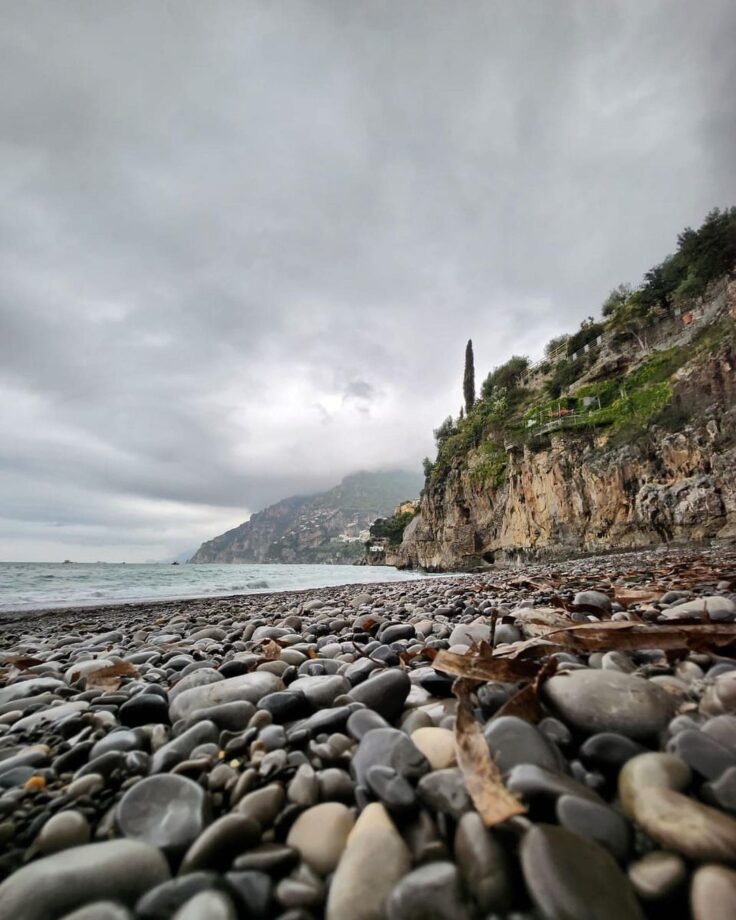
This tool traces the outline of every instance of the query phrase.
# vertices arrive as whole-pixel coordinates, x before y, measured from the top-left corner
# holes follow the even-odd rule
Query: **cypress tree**
[[[472,340],[468,340],[465,355],[465,366],[464,371],[463,386],[466,414],[470,412],[475,402],[475,388],[474,365],[474,360]]]

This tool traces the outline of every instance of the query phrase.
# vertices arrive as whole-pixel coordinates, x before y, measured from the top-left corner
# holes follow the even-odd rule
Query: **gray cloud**
[[[432,448],[431,429],[460,403],[463,344],[472,335],[479,378],[513,352],[538,354],[546,341],[597,310],[611,286],[634,280],[672,248],[676,233],[714,207],[736,202],[736,71],[729,43],[736,26],[736,7],[727,0],[691,2],[431,2],[162,2],[103,0],[99,3],[10,0],[3,5],[0,75],[0,558],[147,558],[187,548],[286,494],[323,488],[354,469],[417,464]]]

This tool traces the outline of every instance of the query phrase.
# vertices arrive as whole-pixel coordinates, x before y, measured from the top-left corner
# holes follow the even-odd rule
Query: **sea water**
[[[211,597],[317,588],[347,584],[365,584],[411,580],[428,576],[416,572],[402,571],[390,567],[302,564],[203,564],[189,565],[102,563],[0,563],[0,612],[16,611],[201,597]]]

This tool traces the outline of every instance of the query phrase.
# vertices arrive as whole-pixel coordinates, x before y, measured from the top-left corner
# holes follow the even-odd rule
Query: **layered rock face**
[[[368,529],[376,518],[389,514],[398,503],[417,494],[421,486],[421,476],[404,471],[373,472],[347,476],[339,486],[318,495],[287,498],[251,516],[248,521],[202,545],[190,561],[196,563],[353,563],[362,556]]]
[[[479,483],[465,457],[460,459],[445,477],[427,482],[419,515],[406,530],[401,547],[386,562],[403,567],[420,567],[433,571],[466,570],[504,559],[543,557],[648,546],[667,542],[736,536],[736,349],[732,333],[712,351],[697,354],[673,376],[673,406],[689,422],[676,432],[654,427],[638,433],[627,443],[613,444],[602,434],[554,433],[544,449],[509,445],[505,480],[497,486]]]

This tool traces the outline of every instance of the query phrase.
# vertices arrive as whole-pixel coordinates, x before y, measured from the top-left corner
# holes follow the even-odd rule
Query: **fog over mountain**
[[[633,281],[674,247],[673,228],[699,224],[710,207],[736,204],[736,58],[736,6],[730,0],[586,3],[432,2],[200,2],[4,0],[0,46],[0,559],[140,560],[175,556],[285,496],[321,491],[355,470],[418,468],[433,447],[432,428],[462,404],[462,359],[467,338],[474,339],[477,382],[512,353],[538,355],[548,340],[596,311],[614,284]]]

